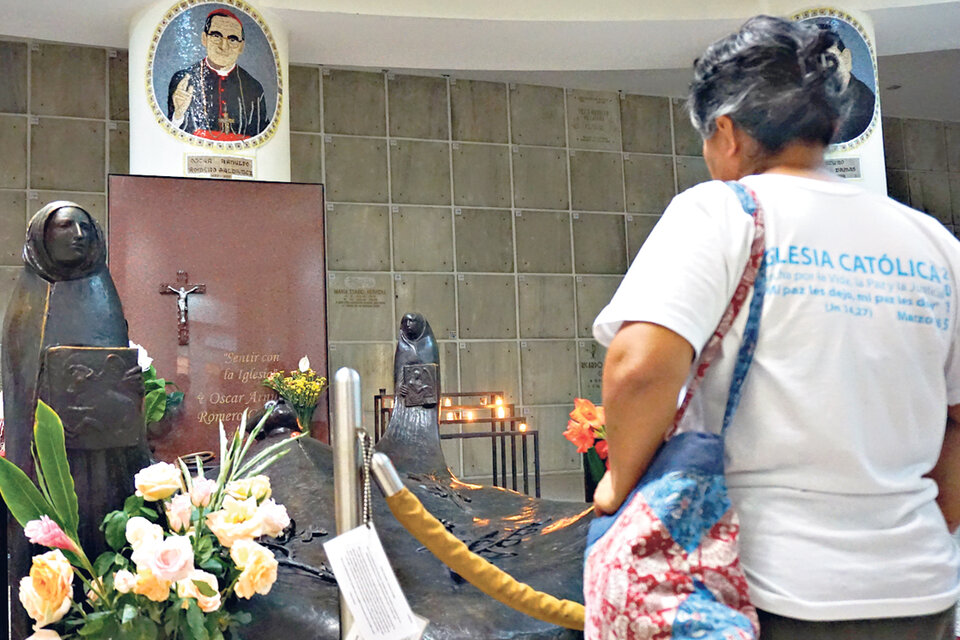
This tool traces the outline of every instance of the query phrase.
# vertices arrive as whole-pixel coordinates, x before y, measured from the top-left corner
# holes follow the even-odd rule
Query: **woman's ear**
[[[725,115],[721,115],[716,120],[716,130],[718,149],[721,155],[727,158],[733,158],[741,151],[742,143],[739,136],[740,131],[729,116]]]

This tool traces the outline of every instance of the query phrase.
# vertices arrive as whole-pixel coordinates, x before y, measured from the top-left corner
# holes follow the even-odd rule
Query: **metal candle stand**
[[[528,438],[532,439],[534,483],[534,496],[539,498],[541,493],[539,431],[528,427],[526,417],[514,415],[514,405],[496,402],[504,396],[503,391],[443,392],[440,407],[440,440],[466,440],[484,438],[490,439],[492,471],[492,485],[519,491],[522,476],[522,492],[530,496]],[[374,397],[374,442],[378,441],[385,433],[391,417],[394,399],[384,387]],[[443,432],[444,425],[476,425],[490,424],[489,431],[463,432]],[[510,478],[508,487],[507,462],[508,439],[510,452]],[[520,468],[518,477],[518,464],[517,443],[518,437],[520,441]],[[466,404],[463,399],[478,398],[478,404]],[[453,404],[454,399],[461,404]]]

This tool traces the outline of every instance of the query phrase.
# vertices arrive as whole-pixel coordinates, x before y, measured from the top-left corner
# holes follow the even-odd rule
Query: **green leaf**
[[[122,549],[126,544],[125,530],[129,517],[126,513],[117,511],[110,514],[104,521],[104,527],[105,538],[110,547],[116,551]]]
[[[192,635],[193,640],[210,640],[204,624],[204,616],[195,599],[187,599],[188,605],[186,613],[187,625]]]
[[[121,555],[108,551],[101,554],[95,561],[93,566],[95,571],[98,576],[106,576],[115,562],[118,558],[122,559]]]
[[[260,451],[252,458],[241,466],[237,472],[235,477],[239,479],[249,477],[256,474],[250,472],[256,468],[262,470],[268,467],[275,462],[279,458],[270,458],[275,453],[290,446],[305,435],[304,433],[299,435],[284,439]],[[262,464],[265,459],[269,462],[265,465]],[[285,455],[286,451],[279,455]]]
[[[252,620],[252,614],[248,612],[242,611],[233,612],[232,615],[234,622],[240,625],[245,625],[249,624]]]
[[[100,637],[109,638],[111,636],[103,632],[109,628],[115,627],[115,620],[110,619],[114,615],[114,611],[103,611],[87,615],[85,619],[86,623],[78,631],[79,636],[91,636],[103,633]]]
[[[183,391],[174,391],[167,394],[167,405],[168,409],[178,406],[183,402],[185,395]]]
[[[165,389],[166,383],[165,379],[155,379],[151,380],[145,380],[144,384],[145,392],[149,392],[154,391],[160,389]]]
[[[212,539],[209,536],[203,535],[196,544],[195,555],[198,563],[202,563],[212,556],[214,548]]]
[[[176,599],[167,609],[163,616],[164,630],[166,635],[172,637],[176,630],[179,629],[182,610],[179,599]]]
[[[137,608],[130,604],[126,604],[123,608],[121,614],[121,624],[125,624],[131,621],[138,616],[138,612]]]
[[[133,637],[137,640],[156,640],[159,635],[159,628],[157,624],[148,618],[141,616],[133,620],[132,625]]]
[[[202,595],[206,597],[211,597],[215,596],[218,592],[211,586],[207,583],[203,581],[197,580],[193,580],[194,584]]]
[[[225,573],[227,567],[225,563],[215,556],[213,556],[207,559],[197,562],[197,566],[202,569],[211,573],[222,575]]]
[[[123,511],[131,517],[137,515],[139,510],[144,507],[145,501],[142,496],[138,496],[134,494],[127,498],[124,503]]]
[[[34,435],[40,467],[37,472],[43,475],[52,500],[52,504],[71,538],[76,539],[79,520],[78,500],[67,459],[63,427],[62,423],[56,412],[41,400],[38,400],[34,430]]]
[[[148,392],[145,396],[144,414],[146,423],[149,424],[157,422],[163,418],[166,408],[166,395],[162,387]]]
[[[47,515],[62,525],[59,517],[53,507],[41,494],[39,490],[21,469],[5,458],[0,457],[0,494],[5,502],[11,514],[23,528],[29,521],[38,519],[43,515]]]

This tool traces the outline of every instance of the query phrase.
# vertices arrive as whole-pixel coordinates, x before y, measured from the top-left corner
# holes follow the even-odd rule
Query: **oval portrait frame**
[[[869,124],[859,135],[849,140],[829,145],[828,151],[849,151],[857,148],[867,141],[877,127],[880,115],[879,85],[876,54],[872,41],[860,22],[844,11],[834,8],[823,7],[797,12],[790,17],[795,21],[810,22],[820,25],[836,20],[843,23],[856,33],[869,53],[869,60],[872,77],[874,99],[873,110]],[[856,60],[853,67],[857,66]]]
[[[242,0],[181,0],[168,9],[154,31],[149,47],[146,61],[145,88],[148,98],[148,103],[156,121],[165,131],[178,140],[199,147],[224,151],[233,151],[254,149],[268,142],[277,131],[282,111],[283,97],[283,77],[278,47],[264,18],[253,8]],[[165,32],[185,13],[207,4],[214,10],[217,6],[227,7],[232,11],[238,11],[258,27],[266,43],[266,47],[272,56],[272,64],[267,65],[276,77],[276,95],[274,108],[268,126],[257,135],[247,139],[231,141],[209,139],[189,133],[176,127],[166,115],[166,106],[159,103],[154,82],[154,72],[157,53]]]

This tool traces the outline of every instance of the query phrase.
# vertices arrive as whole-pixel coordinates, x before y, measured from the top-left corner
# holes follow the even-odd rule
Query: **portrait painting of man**
[[[838,39],[838,43],[829,50],[838,58],[842,85],[841,97],[842,101],[841,124],[834,137],[832,143],[840,143],[852,140],[859,136],[869,127],[874,114],[876,97],[873,91],[860,79],[853,72],[852,50],[845,45],[842,39]]]
[[[876,72],[872,48],[865,33],[852,17],[836,10],[825,9],[810,11],[818,15],[801,18],[805,22],[812,22],[822,29],[831,30],[837,37],[837,43],[827,51],[836,59],[841,82],[840,122],[832,140],[831,145],[857,144],[862,136],[869,133],[878,113],[876,91]]]
[[[276,45],[262,17],[240,0],[221,2],[198,2],[194,0],[174,7],[160,25],[148,60],[154,110],[159,122],[171,133],[200,146],[220,145],[224,143],[259,144],[268,138],[277,125],[280,95],[280,66]]]
[[[188,68],[176,72],[170,79],[167,114],[173,125],[193,135],[215,139],[238,140],[254,137],[263,131],[269,122],[263,86],[237,62],[244,49],[244,30],[240,19],[227,8],[218,8],[208,14],[199,38],[208,55]]]

